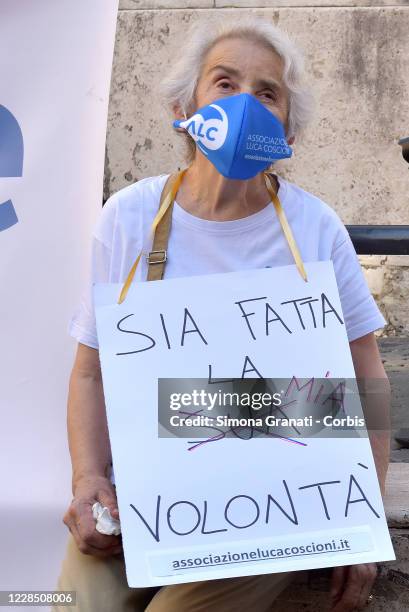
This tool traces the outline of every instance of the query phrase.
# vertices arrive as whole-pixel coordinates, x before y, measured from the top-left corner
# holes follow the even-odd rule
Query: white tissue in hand
[[[96,521],[96,530],[101,533],[105,535],[118,535],[121,533],[120,522],[119,520],[112,518],[112,517],[108,508],[103,506],[99,502],[95,502],[92,507],[93,516]]]

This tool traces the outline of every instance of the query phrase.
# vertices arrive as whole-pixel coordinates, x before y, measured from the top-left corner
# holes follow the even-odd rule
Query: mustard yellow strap
[[[287,240],[290,249],[293,256],[299,272],[303,279],[307,282],[307,276],[301,256],[286,217],[280,201],[274,191],[270,177],[267,173],[264,173],[266,186],[272,200],[284,234]]]
[[[159,210],[154,219],[150,229],[150,238],[152,238],[155,232],[157,226],[160,222],[167,210],[174,200],[184,175],[187,169],[181,170],[176,177],[170,190],[164,200],[162,205]],[[123,286],[118,300],[118,304],[122,303],[126,296],[135,274],[138,265],[142,255],[143,250],[142,248],[132,267]]]

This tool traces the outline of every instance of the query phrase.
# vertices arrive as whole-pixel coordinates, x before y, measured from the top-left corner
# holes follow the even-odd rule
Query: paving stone
[[[403,447],[407,449],[409,449],[409,428],[400,428],[394,435],[395,440]]]
[[[409,449],[405,448],[401,448],[403,449],[399,449],[391,450],[390,457],[390,461],[394,463],[400,463],[404,462],[408,463],[409,461]]]

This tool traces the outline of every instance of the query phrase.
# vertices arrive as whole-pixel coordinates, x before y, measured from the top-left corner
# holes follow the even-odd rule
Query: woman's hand
[[[104,476],[96,476],[79,479],[75,484],[74,497],[62,520],[69,528],[81,552],[99,557],[106,557],[122,553],[122,536],[100,534],[96,529],[96,523],[92,513],[92,506],[97,501],[108,508],[113,518],[119,519],[115,490],[109,479]]]
[[[346,612],[364,609],[367,604],[367,600],[377,575],[377,567],[376,563],[368,563],[348,566],[333,567],[330,594],[332,602],[331,612]]]

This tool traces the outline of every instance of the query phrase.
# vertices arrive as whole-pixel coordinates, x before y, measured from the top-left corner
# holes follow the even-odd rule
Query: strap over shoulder
[[[167,259],[167,248],[173,208],[173,198],[168,206],[163,208],[163,213],[157,226],[155,231],[152,249],[147,256],[148,270],[147,281],[160,280],[163,278],[165,263]],[[178,177],[179,173],[173,173],[168,177],[161,194],[158,213],[160,213],[166,199],[171,193],[172,189]]]
[[[280,201],[278,197],[275,193],[272,184],[272,178],[276,176],[271,173],[264,172],[264,176],[266,187],[270,195],[284,234],[298,270],[302,278],[307,282],[307,276],[299,250],[291,229]]]
[[[157,280],[162,279],[166,258],[166,252],[174,199],[186,170],[185,169],[169,176],[162,190],[158,211],[152,224],[150,232],[154,237],[153,250],[147,255],[147,260],[149,265],[148,274],[148,280]],[[123,303],[133,279],[142,254],[141,250],[130,271],[123,286],[117,304]]]

